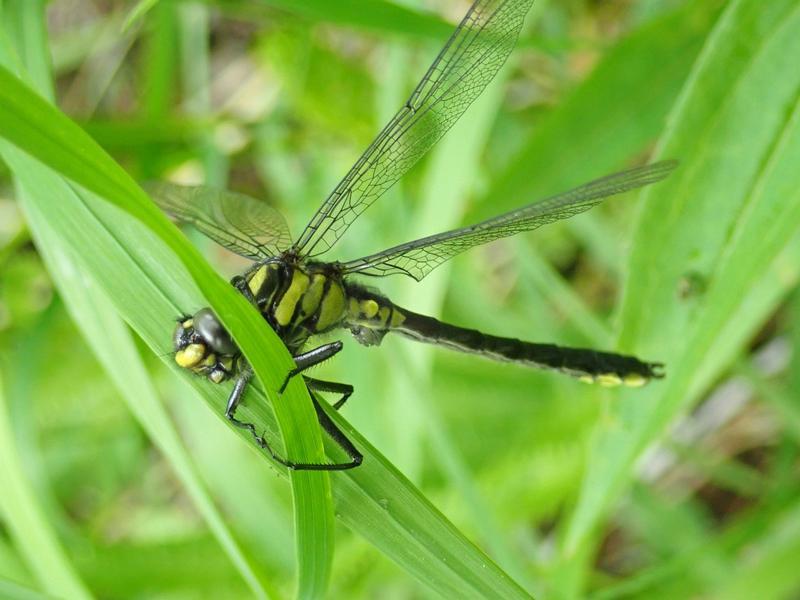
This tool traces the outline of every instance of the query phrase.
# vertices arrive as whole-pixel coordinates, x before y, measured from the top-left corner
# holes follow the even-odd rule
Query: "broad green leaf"
[[[101,291],[93,286],[91,278],[81,272],[75,260],[68,256],[58,236],[47,227],[47,219],[36,213],[36,207],[45,204],[52,193],[62,196],[75,194],[76,190],[61,178],[44,169],[33,160],[12,148],[6,148],[3,152],[5,159],[14,166],[18,196],[35,213],[27,215],[29,223],[37,228],[36,237],[38,247],[73,318],[133,413],[171,463],[182,483],[222,547],[257,597],[265,597],[266,593],[252,566],[214,505],[156,394],[128,331],[111,304]],[[41,81],[47,81],[46,69],[36,66],[46,64],[45,60],[31,61],[33,57],[45,54],[45,46],[29,43],[25,59]],[[29,19],[34,22],[41,11],[29,3],[25,10],[33,13]],[[38,201],[24,200],[29,194],[38,195]]]
[[[307,394],[301,381],[292,381],[282,397],[275,392],[293,364],[285,348],[275,334],[245,300],[211,270],[196,250],[185,240],[128,175],[91,139],[80,128],[28,88],[4,67],[0,67],[0,133],[10,141],[64,175],[141,220],[178,256],[194,282],[209,300],[204,304],[212,307],[248,358],[258,378],[265,382],[279,422],[285,424],[286,453],[297,462],[323,462],[320,434],[310,403],[291,400]],[[299,580],[304,594],[307,585],[313,593],[319,593],[326,585],[333,541],[333,527],[331,497],[328,475],[294,471],[290,476],[294,491]],[[53,219],[52,198],[41,210],[49,219]],[[256,340],[251,333],[264,330],[264,340]],[[86,246],[84,236],[83,252],[95,252]]]
[[[154,442],[168,459],[187,492],[228,556],[257,597],[266,597],[265,587],[212,501],[175,429],[157,396],[128,331],[111,303],[61,246],[61,239],[48,227],[47,218],[37,211],[41,203],[28,200],[22,203],[29,208],[28,221],[34,230],[36,241],[72,317],[132,411]],[[29,195],[49,196],[59,189],[58,195],[69,195],[77,193],[61,179],[14,149],[6,149],[1,153],[13,169],[20,188],[19,198]]]
[[[789,0],[766,3],[750,0],[731,1],[716,24],[669,119],[658,154],[682,159],[682,166],[667,182],[646,191],[629,263],[630,272],[621,315],[621,347],[667,363],[667,379],[612,405],[612,415],[600,426],[592,447],[582,491],[564,546],[567,557],[585,544],[616,496],[633,477],[636,460],[649,445],[660,438],[667,426],[701,395],[728,364],[735,359],[752,334],[798,277],[794,265],[777,259],[797,231],[800,220],[800,104],[800,72],[793,65],[800,48],[800,6]]]

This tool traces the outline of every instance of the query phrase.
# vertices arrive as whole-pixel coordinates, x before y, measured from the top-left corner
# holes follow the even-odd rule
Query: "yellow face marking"
[[[304,316],[308,316],[314,314],[319,306],[324,289],[325,283],[327,278],[321,274],[314,274],[311,278],[310,284],[302,299],[301,308]]]
[[[606,374],[601,374],[597,376],[596,380],[601,386],[606,387],[613,387],[621,384],[622,382],[621,378],[617,375],[613,373]]]
[[[177,352],[175,356],[175,362],[180,366],[186,368],[191,368],[198,364],[202,359],[205,352],[205,347],[201,344],[190,344],[185,348]]]
[[[341,319],[346,308],[346,301],[343,289],[336,281],[332,281],[327,293],[322,300],[316,325],[316,331],[323,331],[339,322]],[[357,310],[358,302],[350,298],[351,314],[354,301]]]
[[[623,380],[624,385],[631,387],[641,387],[647,383],[647,378],[639,374],[636,373],[626,374]]]
[[[374,299],[369,299],[361,302],[361,306],[360,311],[362,316],[368,319],[372,319],[378,313],[379,307],[378,303]]]
[[[284,294],[274,312],[275,319],[279,325],[284,326],[289,324],[294,313],[296,305],[309,286],[309,277],[299,270],[294,270],[289,288]]]
[[[253,295],[257,294],[266,279],[267,273],[267,267],[268,266],[264,265],[257,270],[252,276],[249,281],[248,284],[250,291]]]

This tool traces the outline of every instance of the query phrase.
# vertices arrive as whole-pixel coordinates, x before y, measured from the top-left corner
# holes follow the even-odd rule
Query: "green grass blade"
[[[226,327],[250,362],[258,378],[266,382],[282,431],[287,455],[300,462],[320,462],[324,460],[319,429],[310,402],[301,400],[307,393],[301,381],[295,378],[281,397],[275,392],[293,364],[283,344],[247,302],[213,272],[200,255],[180,234],[122,169],[76,125],[26,86],[4,67],[0,67],[0,133],[10,141],[57,171],[138,218],[175,252]],[[291,474],[295,506],[299,583],[299,591],[312,590],[315,595],[325,587],[330,566],[333,537],[333,517],[328,474],[300,472]],[[252,332],[264,333],[263,339],[256,339]],[[93,252],[83,244],[83,253]]]
[[[800,25],[800,9],[794,1],[779,1],[765,5],[755,0],[732,1],[715,27],[672,114],[659,154],[681,158],[682,166],[667,182],[648,190],[630,258],[630,274],[622,314],[621,346],[667,362],[667,379],[613,406],[614,415],[599,432],[592,447],[582,494],[571,522],[564,550],[567,556],[585,543],[604,512],[633,475],[635,461],[649,444],[658,439],[669,423],[706,389],[722,369],[734,361],[745,343],[797,278],[797,271],[783,259],[794,256],[792,247],[783,255],[800,221],[800,178],[796,167],[800,159],[800,72],[792,64],[800,49],[796,30]],[[702,282],[681,297],[678,293],[683,280]]]
[[[169,461],[181,483],[227,555],[257,597],[268,597],[262,577],[256,574],[250,560],[245,554],[209,496],[188,454],[157,395],[127,329],[119,318],[113,306],[103,293],[92,284],[91,278],[80,271],[75,260],[67,255],[58,235],[48,228],[46,217],[37,211],[42,203],[28,200],[21,203],[29,209],[27,220],[34,230],[36,242],[72,317],[95,354],[111,378],[130,409],[153,441]],[[18,182],[24,188],[18,196],[23,199],[27,194],[52,195],[55,189],[64,188],[57,195],[75,193],[60,178],[48,172],[20,153],[6,150],[3,157],[11,164]]]
[[[18,550],[25,558],[28,566],[35,575],[43,589],[54,595],[72,598],[91,598],[90,594],[76,572],[44,515],[26,475],[16,447],[9,417],[9,407],[5,397],[2,372],[0,371],[0,465],[0,506],[5,526],[9,529]]]
[[[91,278],[80,272],[75,261],[67,256],[58,236],[47,227],[46,219],[40,215],[28,214],[28,222],[37,225],[36,241],[71,315],[135,416],[170,462],[181,482],[223,549],[257,597],[266,597],[266,592],[253,567],[224,521],[207,492],[165,410],[159,401],[128,331],[107,298],[97,289],[91,286]],[[5,153],[6,160],[13,164],[21,203],[36,211],[36,207],[45,204],[48,197],[58,190],[57,195],[68,195],[76,193],[68,184],[17,151],[9,149]],[[28,62],[35,56],[45,54],[44,45],[30,43],[25,57]],[[46,61],[29,62],[40,80],[44,81],[48,78],[36,65],[45,65]],[[34,14],[27,20],[34,21],[41,11],[29,4],[23,9]],[[24,201],[28,193],[39,194],[38,202]]]

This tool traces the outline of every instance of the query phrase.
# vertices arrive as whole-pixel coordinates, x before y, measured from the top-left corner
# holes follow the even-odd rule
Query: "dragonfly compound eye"
[[[195,331],[214,352],[224,355],[232,355],[239,351],[230,336],[210,309],[204,308],[197,313],[193,318],[193,327]]]

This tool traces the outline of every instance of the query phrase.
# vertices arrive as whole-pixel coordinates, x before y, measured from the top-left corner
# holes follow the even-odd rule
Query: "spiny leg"
[[[315,379],[310,377],[304,376],[304,380],[309,390],[341,394],[341,398],[333,404],[333,409],[338,410],[342,407],[352,394],[354,390],[353,386],[349,384]]]
[[[241,421],[235,417],[235,413],[253,373],[251,368],[247,366],[238,377],[228,400],[225,413],[226,418],[239,428],[250,432],[257,445],[268,453],[278,463],[289,468],[294,468],[292,463],[281,456],[274,451],[263,435],[258,434],[253,423]]]
[[[279,389],[279,393],[283,393],[290,380],[295,376],[307,369],[321,363],[330,358],[342,350],[343,345],[341,341],[335,341],[294,356],[295,368],[289,371],[283,383]]]
[[[309,394],[315,409],[319,423],[325,431],[331,438],[347,455],[352,461],[344,463],[292,463],[291,469],[299,470],[335,471],[352,469],[362,464],[363,460],[363,456],[356,448],[353,444],[325,412],[313,392]]]
[[[363,460],[363,456],[323,410],[313,393],[310,394],[320,425],[339,447],[347,454],[351,461],[346,463],[296,463],[285,458],[275,452],[264,436],[257,433],[254,423],[240,421],[235,417],[235,413],[253,373],[247,366],[238,377],[227,403],[225,415],[236,427],[249,431],[258,446],[267,452],[278,463],[288,468],[296,470],[344,470],[354,468],[360,465]],[[339,408],[354,390],[350,385],[316,380],[312,380],[310,388],[342,393],[343,397],[336,403],[335,408]]]

